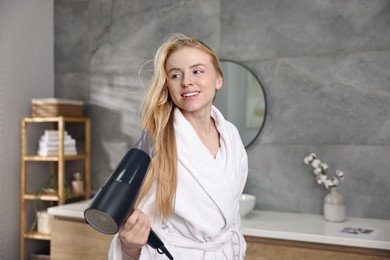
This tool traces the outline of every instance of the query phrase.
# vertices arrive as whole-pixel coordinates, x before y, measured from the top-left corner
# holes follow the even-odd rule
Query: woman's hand
[[[140,255],[141,248],[146,245],[147,241],[151,228],[151,224],[149,219],[141,210],[135,209],[126,221],[125,223],[119,231],[119,237],[121,242],[122,250],[126,254],[134,259],[138,259]]]

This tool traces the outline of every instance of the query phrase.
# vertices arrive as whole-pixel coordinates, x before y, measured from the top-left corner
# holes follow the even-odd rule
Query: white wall
[[[30,103],[32,98],[41,97],[54,97],[54,69],[53,0],[1,0],[0,5],[0,146],[0,259],[20,259],[20,154],[20,121],[23,116],[30,116]]]

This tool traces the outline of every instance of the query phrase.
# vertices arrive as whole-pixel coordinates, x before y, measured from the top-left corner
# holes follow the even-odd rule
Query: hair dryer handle
[[[159,254],[164,254],[171,260],[173,260],[174,259],[167,249],[165,248],[164,244],[154,231],[151,228],[148,239],[147,244],[153,248],[156,249]]]

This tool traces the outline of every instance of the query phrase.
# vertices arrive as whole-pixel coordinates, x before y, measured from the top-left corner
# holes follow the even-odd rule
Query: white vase
[[[54,216],[47,213],[47,211],[38,211],[37,214],[38,221],[37,222],[37,231],[44,234],[50,234],[51,232],[52,227],[52,223],[54,219]]]
[[[324,217],[327,221],[336,222],[341,222],[345,220],[346,213],[346,209],[344,199],[342,194],[338,191],[337,187],[331,188],[331,191],[324,197],[324,201],[323,208]]]

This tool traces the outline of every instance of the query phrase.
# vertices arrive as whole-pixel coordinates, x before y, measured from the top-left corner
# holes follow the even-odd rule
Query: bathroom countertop
[[[66,217],[80,219],[84,219],[84,211],[88,206],[91,201],[92,200],[87,200],[79,202],[78,202],[61,205],[48,208],[48,213],[55,216],[62,217]]]
[[[254,210],[242,219],[243,234],[248,236],[296,241],[349,246],[378,249],[390,250],[390,220],[382,219],[356,218],[346,218],[345,222],[335,223],[325,221],[322,215],[294,213]],[[84,211],[91,201],[84,201],[52,207],[47,210],[49,214],[60,217],[66,217],[80,219],[84,219]],[[346,227],[371,229],[380,233],[372,238],[358,238],[351,234],[340,233],[339,231]]]
[[[348,218],[343,222],[329,222],[324,219],[322,215],[283,212],[263,211],[254,210],[242,219],[243,234],[249,236],[307,242],[358,247],[378,249],[390,250],[390,220],[382,219],[356,218]],[[374,233],[379,232],[374,238],[365,237],[359,238],[352,234],[338,232],[346,227],[370,229],[375,230]]]

